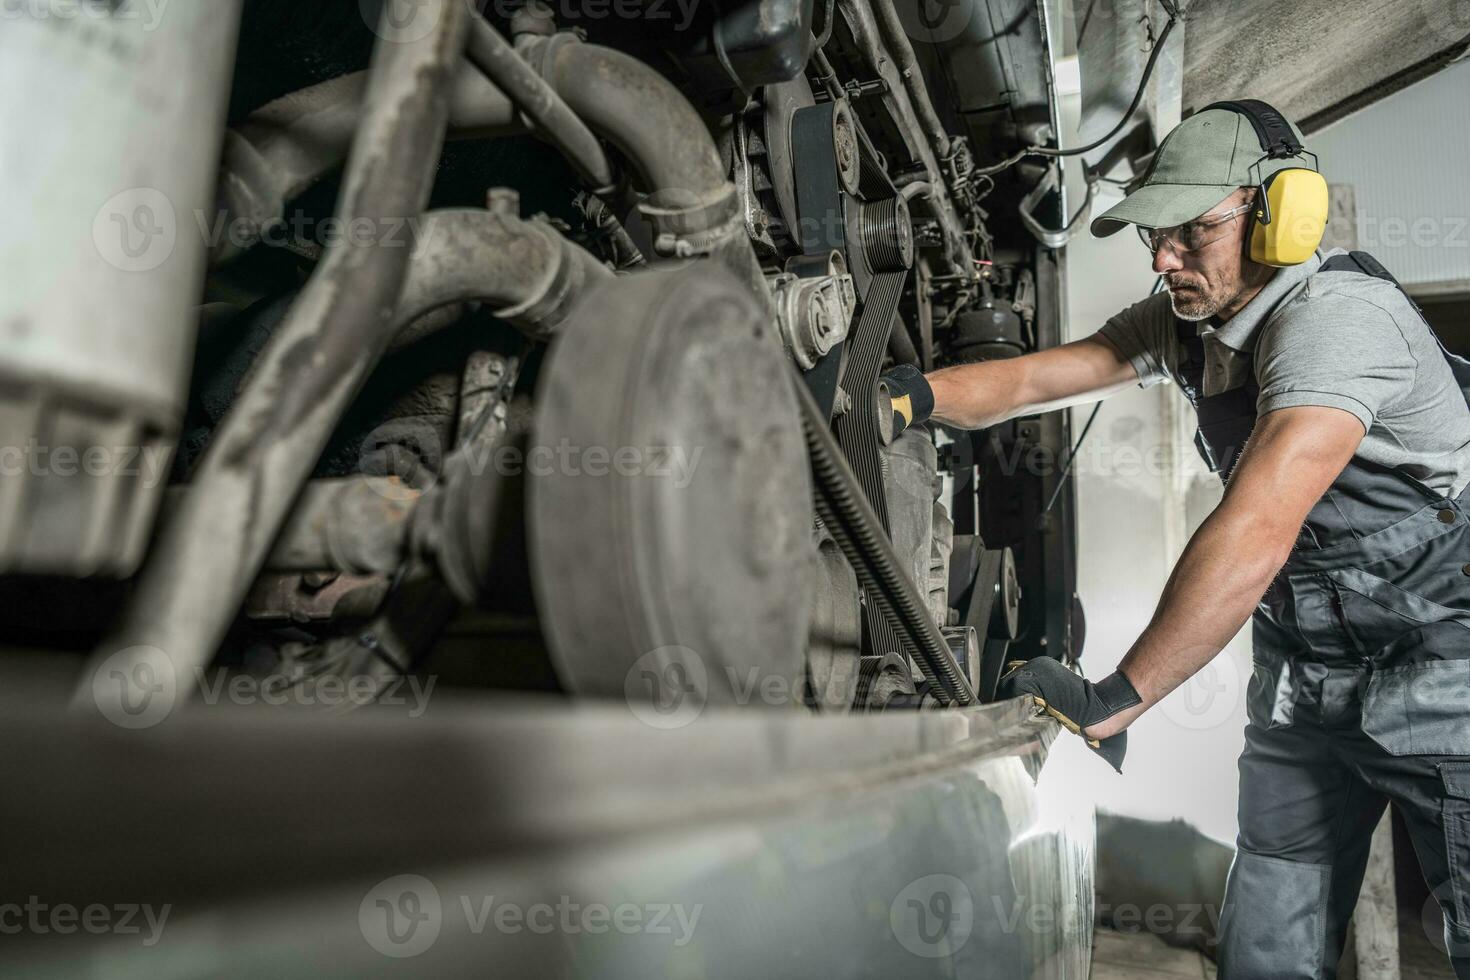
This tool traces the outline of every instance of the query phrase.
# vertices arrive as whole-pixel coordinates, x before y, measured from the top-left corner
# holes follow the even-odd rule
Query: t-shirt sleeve
[[[1108,320],[1097,333],[1110,343],[1134,366],[1141,387],[1148,387],[1168,380],[1164,351],[1174,341],[1170,334],[1173,321],[1167,293],[1159,293],[1129,307]]]
[[[1393,313],[1371,300],[1347,295],[1327,295],[1291,306],[1264,327],[1257,345],[1256,376],[1261,389],[1258,401],[1258,415],[1288,407],[1311,406],[1338,408],[1357,416],[1366,432],[1386,409],[1412,389],[1418,364]]]

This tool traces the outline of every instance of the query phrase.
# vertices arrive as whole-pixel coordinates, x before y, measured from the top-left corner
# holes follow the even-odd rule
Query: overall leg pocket
[[[1435,600],[1448,598],[1437,591],[1431,595],[1407,589],[1400,584],[1355,567],[1330,570],[1327,574],[1341,598],[1344,624],[1357,643],[1360,653],[1382,662],[1387,659],[1380,654],[1387,648],[1404,646],[1409,634],[1424,630],[1435,644],[1445,649],[1438,656],[1470,657],[1470,609],[1462,608],[1466,591],[1462,586],[1463,573],[1458,565],[1451,571],[1436,571],[1434,579],[1454,579],[1457,605],[1447,605]]]
[[[1391,755],[1470,755],[1470,659],[1432,660],[1374,671],[1369,679],[1362,709],[1362,731]],[[1417,632],[1406,641],[1418,643],[1424,639]]]
[[[1332,866],[1298,862],[1257,854],[1240,847],[1230,870],[1221,916],[1219,954],[1220,980],[1318,980],[1322,974],[1326,950],[1327,909]]]
[[[1257,656],[1253,662],[1253,674],[1247,686],[1247,720],[1263,730],[1272,730],[1290,727],[1295,723],[1296,707],[1302,699],[1301,677],[1293,671],[1290,663],[1284,659]]]
[[[1445,794],[1442,803],[1447,868],[1453,897],[1453,927],[1463,934],[1470,929],[1470,761],[1439,764],[1439,769],[1444,785]],[[1466,955],[1470,950],[1459,950],[1460,955]]]

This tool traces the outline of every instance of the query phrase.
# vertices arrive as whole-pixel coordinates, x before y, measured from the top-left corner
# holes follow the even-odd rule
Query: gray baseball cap
[[[1264,153],[1255,128],[1246,116],[1228,109],[1205,109],[1180,122],[1163,140],[1143,184],[1123,200],[1090,223],[1095,237],[1108,237],[1131,223],[1149,228],[1171,227],[1205,214],[1242,186],[1252,186],[1273,172],[1302,164],[1292,159],[1261,160]],[[1301,140],[1301,133],[1292,125],[1292,132]],[[1251,169],[1260,160],[1260,169]]]

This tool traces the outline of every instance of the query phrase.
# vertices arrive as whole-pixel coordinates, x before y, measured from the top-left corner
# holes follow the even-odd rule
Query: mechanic
[[[1263,102],[1216,103],[1184,120],[1167,136],[1141,186],[1091,224],[1100,238],[1135,224],[1167,289],[1115,315],[1093,337],[1017,358],[956,366],[924,376],[911,367],[884,376],[899,427],[932,418],[968,430],[1172,379],[1198,410],[1197,445],[1227,483],[1223,500],[1189,540],[1149,624],[1112,674],[1094,684],[1048,657],[1011,665],[1000,695],[1028,694],[1120,769],[1130,723],[1216,656],[1250,616],[1253,620],[1254,671],[1247,692],[1246,746],[1240,760],[1239,837],[1221,914],[1219,956],[1221,980],[1334,977],[1376,827],[1388,801],[1403,815],[1428,883],[1444,911],[1446,940],[1457,977],[1470,978],[1470,433],[1470,363],[1448,354],[1393,278],[1367,254],[1319,250],[1328,191],[1296,128]]]

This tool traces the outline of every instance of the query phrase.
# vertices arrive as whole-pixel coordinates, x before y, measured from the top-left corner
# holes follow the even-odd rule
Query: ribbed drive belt
[[[907,271],[875,274],[864,300],[863,310],[848,339],[848,361],[841,386],[850,399],[851,409],[837,418],[835,426],[837,440],[858,482],[886,532],[890,531],[884,487],[877,405],[877,380],[901,298]],[[869,600],[863,607],[873,654],[903,653],[904,649],[896,632]]]

